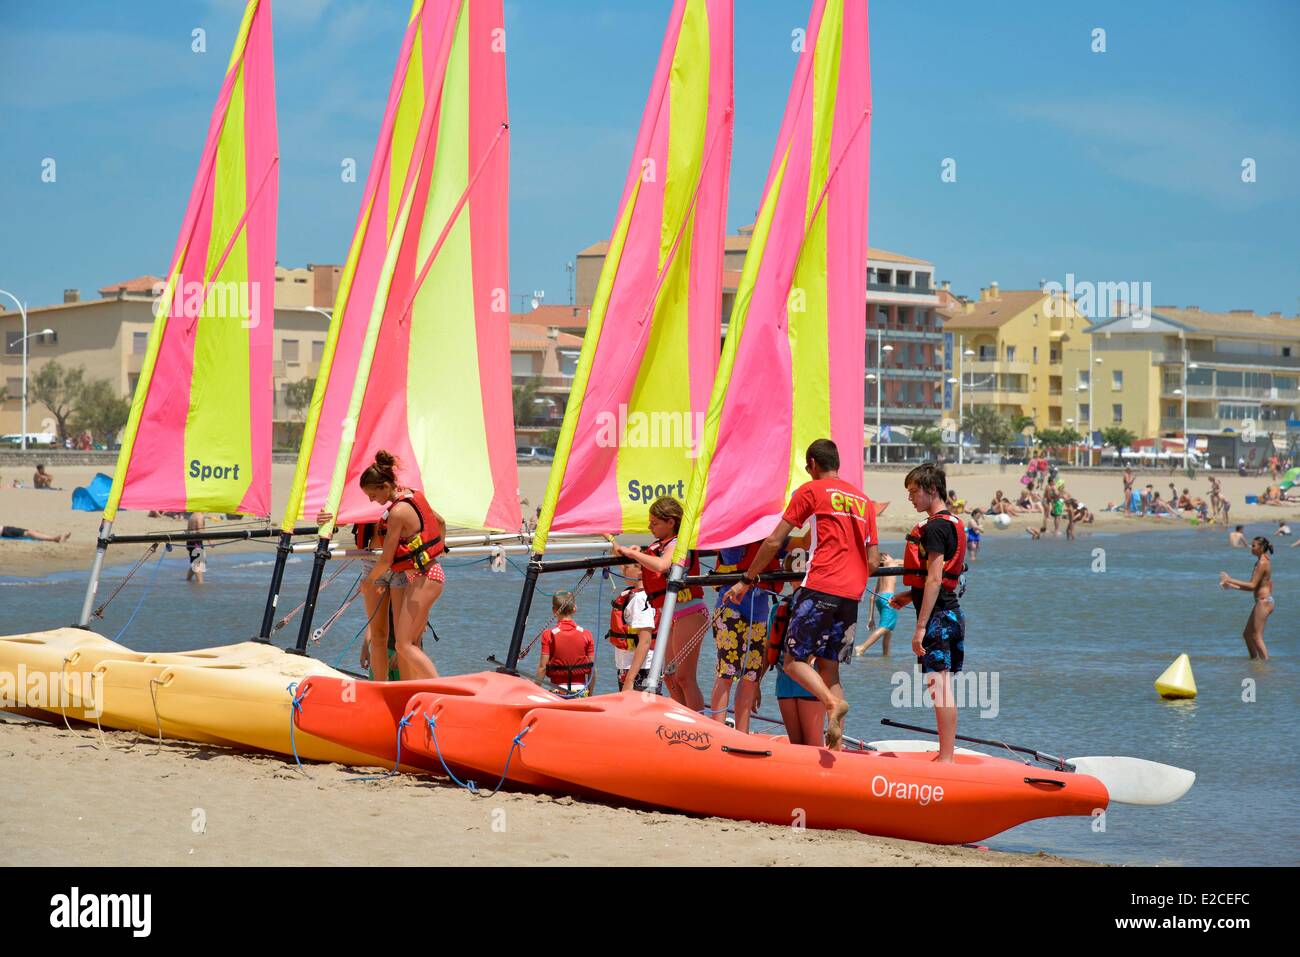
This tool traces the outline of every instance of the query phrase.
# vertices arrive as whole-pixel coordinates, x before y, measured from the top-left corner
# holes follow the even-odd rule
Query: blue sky
[[[937,275],[968,295],[995,279],[1005,289],[1034,287],[1039,280],[1150,281],[1155,302],[1300,313],[1300,56],[1300,3],[1278,2],[924,2],[876,0],[871,7],[874,98],[870,241],[875,246],[936,261]],[[65,286],[89,294],[109,281],[165,271],[243,3],[239,0],[97,3],[0,0],[0,285],[36,304],[58,301]],[[607,237],[670,5],[669,0],[506,0],[512,129],[511,248],[513,295],[544,288],[547,302],[567,302],[566,264],[581,247]],[[281,154],[279,260],[287,265],[343,261],[409,6],[402,0],[276,0],[274,9]],[[753,219],[794,64],[789,38],[807,20],[807,0],[736,0],[736,130],[730,194],[729,229]],[[357,183],[340,182],[340,162],[350,156],[359,164]],[[191,30],[206,29],[208,53],[191,53]],[[44,158],[57,161],[57,182],[40,181]],[[956,182],[940,181],[944,158],[956,160]],[[1242,183],[1242,160],[1255,160],[1257,181]],[[1105,53],[1092,52],[1097,28],[1105,30]]]

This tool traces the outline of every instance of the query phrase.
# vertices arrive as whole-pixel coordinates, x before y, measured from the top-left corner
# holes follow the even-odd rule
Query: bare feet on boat
[[[843,741],[844,720],[849,710],[849,705],[847,701],[842,699],[837,699],[833,708],[828,709],[828,725],[825,735],[826,745],[829,750],[837,751],[842,749]]]

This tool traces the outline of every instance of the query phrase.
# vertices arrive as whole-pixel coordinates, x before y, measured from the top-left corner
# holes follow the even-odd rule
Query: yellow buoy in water
[[[1181,699],[1196,698],[1197,690],[1188,655],[1183,652],[1174,661],[1159,677],[1155,682],[1155,688],[1163,699]]]

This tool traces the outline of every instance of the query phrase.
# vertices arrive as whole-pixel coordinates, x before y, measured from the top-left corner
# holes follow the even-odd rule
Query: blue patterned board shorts
[[[785,643],[787,660],[807,661],[811,656],[839,662],[848,629],[857,622],[858,601],[801,587],[792,597],[793,607],[788,626]]]
[[[922,644],[925,653],[918,659],[922,672],[961,672],[964,659],[964,615],[959,607],[948,610],[935,609],[928,620]]]

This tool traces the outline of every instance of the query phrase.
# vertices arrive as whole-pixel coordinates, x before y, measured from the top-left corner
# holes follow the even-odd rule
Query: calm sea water
[[[959,732],[1026,745],[1057,755],[1134,755],[1193,769],[1199,777],[1191,792],[1174,805],[1154,808],[1112,806],[1100,833],[1083,817],[1031,822],[988,841],[994,849],[1049,852],[1114,863],[1240,865],[1300,864],[1300,803],[1297,799],[1297,610],[1300,606],[1300,549],[1279,548],[1274,561],[1276,608],[1265,635],[1272,660],[1249,663],[1239,633],[1252,604],[1249,595],[1217,588],[1219,570],[1246,579],[1253,561],[1244,550],[1226,548],[1226,535],[1212,530],[1172,530],[1137,535],[1103,534],[1034,543],[1021,533],[988,532],[963,602],[968,621],[966,669],[985,673],[987,693],[997,675],[996,718],[981,718],[979,706],[962,709]],[[140,650],[184,650],[242,640],[256,633],[274,552],[262,554],[212,549],[206,587],[187,586],[183,550],[143,568],[110,606],[97,630],[112,638],[130,622],[120,640]],[[448,559],[448,587],[432,618],[441,641],[427,644],[444,674],[482,670],[489,653],[504,658],[522,577],[519,558],[504,574],[493,574],[484,563]],[[845,685],[853,707],[848,733],[867,739],[908,736],[879,726],[880,717],[933,727],[931,711],[893,705],[899,676],[910,676],[910,610],[904,610],[890,659],[873,652],[845,668]],[[0,578],[0,635],[68,625],[79,611],[84,573],[29,579]],[[312,652],[330,663],[354,669],[364,612],[358,599]],[[1162,702],[1151,683],[1181,651],[1190,654],[1200,696],[1191,702]],[[579,594],[579,621],[603,635],[612,583],[596,577]],[[335,611],[360,569],[353,565],[321,596],[317,623]],[[309,564],[296,558],[287,571],[282,611],[301,601]],[[699,677],[706,696],[713,680],[712,639],[706,639]],[[609,645],[601,641],[600,691],[614,689]],[[544,626],[550,603],[539,592],[529,634]],[[545,592],[576,585],[579,573],[542,579]],[[116,585],[127,566],[107,569],[100,599]],[[769,677],[764,712],[777,713]],[[292,625],[278,634],[283,645],[297,634]],[[1272,528],[1254,527],[1247,534],[1271,534]]]

